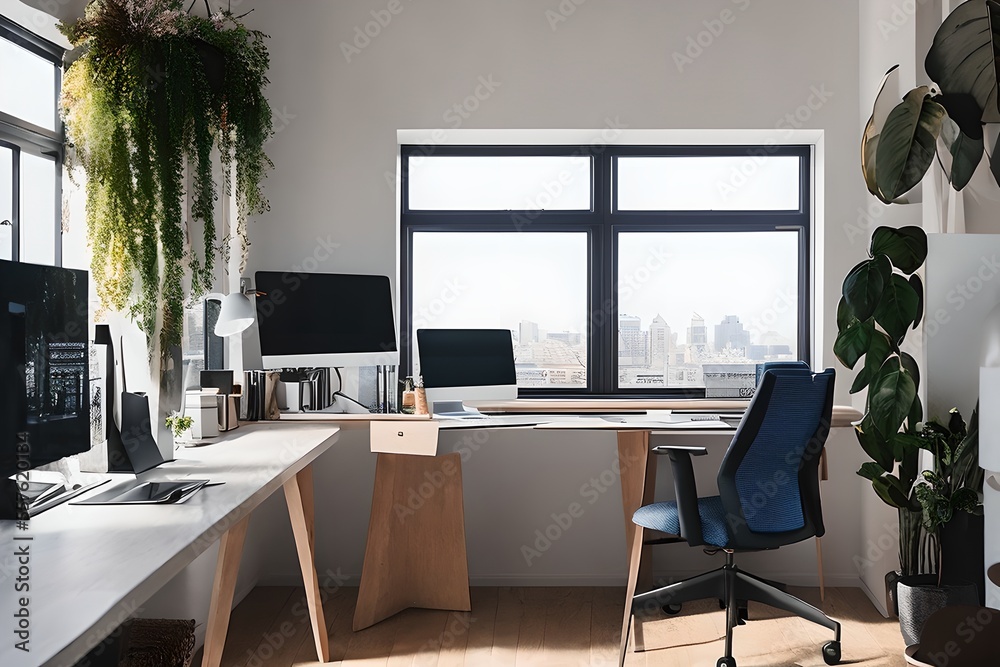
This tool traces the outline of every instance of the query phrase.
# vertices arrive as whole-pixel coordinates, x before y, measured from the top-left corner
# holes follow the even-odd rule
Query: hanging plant
[[[158,338],[161,355],[181,341],[185,298],[190,294],[197,297],[212,288],[215,265],[229,244],[217,248],[214,204],[220,190],[213,176],[213,148],[218,150],[225,193],[235,195],[239,244],[245,263],[247,217],[269,210],[260,184],[271,165],[263,146],[273,133],[271,111],[263,92],[269,61],[263,33],[249,29],[228,9],[202,18],[185,11],[181,0],[94,0],[76,24],[59,26],[72,44],[83,52],[65,73],[60,104],[71,148],[68,160],[81,164],[86,174],[88,238],[93,252],[92,275],[103,306],[130,313],[148,335],[152,352]],[[203,224],[199,250],[191,232],[194,219]],[[185,195],[190,201],[190,218],[185,214]],[[185,168],[190,170],[189,183],[185,183]]]

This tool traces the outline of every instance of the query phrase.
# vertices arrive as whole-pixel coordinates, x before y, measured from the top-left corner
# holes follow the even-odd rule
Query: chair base
[[[739,609],[744,601],[756,601],[788,612],[834,631],[837,657],[839,661],[839,645],[841,637],[841,625],[813,606],[783,590],[784,586],[741,571],[735,566],[733,553],[726,552],[727,563],[722,568],[634,596],[627,604],[620,654],[620,666],[624,665],[632,616],[638,611],[647,611],[695,600],[717,598],[724,601],[727,616],[725,646],[725,655],[720,659],[719,664],[736,665],[732,652],[733,630],[739,622]],[[828,650],[824,646],[824,657],[830,665]]]

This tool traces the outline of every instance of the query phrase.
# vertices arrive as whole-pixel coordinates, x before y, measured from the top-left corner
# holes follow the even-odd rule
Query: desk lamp
[[[255,305],[248,295],[256,296],[256,291],[248,287],[246,279],[241,279],[239,291],[227,295],[222,298],[220,312],[215,328],[215,336],[226,337],[240,333],[245,330],[255,321]]]

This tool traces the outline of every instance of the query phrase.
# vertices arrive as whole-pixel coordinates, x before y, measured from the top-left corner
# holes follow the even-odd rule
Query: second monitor
[[[511,331],[503,329],[421,329],[416,332],[420,371],[427,396],[427,402],[432,413],[441,414],[470,412],[461,402],[468,400],[508,400],[517,398],[517,387]]]

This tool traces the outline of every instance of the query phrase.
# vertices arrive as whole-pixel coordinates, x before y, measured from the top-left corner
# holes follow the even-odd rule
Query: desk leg
[[[652,503],[654,498],[656,473],[656,455],[649,451],[649,431],[619,431],[617,435],[618,439],[618,456],[621,475],[621,488],[625,523],[626,551],[631,571],[633,560],[633,542],[637,527],[632,521],[632,516],[641,506]],[[650,590],[652,581],[651,560],[652,547],[643,545],[637,570],[638,578],[632,585],[642,591]],[[637,618],[634,623],[634,644],[636,652],[644,650],[644,642],[641,624]]]
[[[431,457],[380,453],[377,460],[371,513],[362,576],[353,624],[356,632],[410,607],[471,612],[467,555],[465,538],[461,456],[457,453]]]
[[[285,483],[284,490],[297,550],[316,647],[317,656],[322,663],[330,662],[329,643],[318,578],[315,565],[314,530],[314,508],[312,471],[311,466],[307,466],[294,477]]]
[[[249,513],[224,534],[221,539],[207,625],[202,667],[219,667],[221,663],[230,617],[242,550],[249,522]]]

